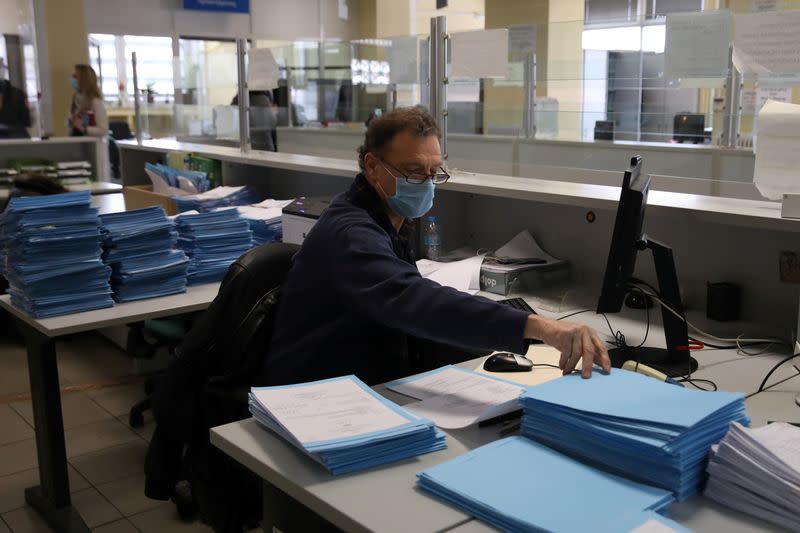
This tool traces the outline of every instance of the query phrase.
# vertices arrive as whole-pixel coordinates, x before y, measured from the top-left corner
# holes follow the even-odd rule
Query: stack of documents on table
[[[221,281],[230,265],[252,246],[252,232],[247,221],[241,217],[234,208],[207,213],[184,213],[177,216],[175,220],[179,236],[178,245],[190,259],[188,271],[188,285]]]
[[[426,373],[387,383],[386,388],[421,401],[403,407],[417,415],[431,420],[439,427],[449,429],[463,428],[473,424],[516,411],[520,409],[519,397],[525,388],[517,384],[450,365]]]
[[[177,242],[177,232],[173,221],[168,218],[160,205],[141,209],[103,215],[100,217],[104,239],[103,261],[112,268],[111,286],[114,291],[114,299],[119,302],[130,301],[185,292],[187,279],[188,259],[182,251],[174,249]]]
[[[608,376],[597,373],[588,381],[574,374],[527,389],[521,398],[524,414],[521,428],[523,434],[561,451],[621,475],[673,491],[681,502],[698,491],[703,478],[706,461],[712,445],[724,437],[732,422],[750,423],[745,415],[744,396],[737,393],[701,391],[680,387],[632,372],[615,369]]]
[[[193,210],[200,212],[207,212],[219,207],[238,206],[252,204],[258,201],[258,196],[255,190],[248,186],[241,186],[237,187],[227,186],[220,186],[199,194],[173,197],[178,213]]]
[[[41,318],[113,306],[109,281],[110,269],[101,261],[101,237],[97,209],[91,207],[89,190],[48,196],[16,197],[11,199],[6,210],[0,216],[5,252],[5,274],[9,282],[12,303],[37,318]]]
[[[663,510],[675,500],[669,491],[631,481],[591,467],[526,438],[517,436],[500,440],[473,450],[457,458],[433,467],[418,474],[418,486],[451,504],[503,531],[521,532],[528,531],[614,531],[630,531],[630,529],[608,528],[617,520],[631,513],[639,513],[642,521],[651,518],[640,513]]]
[[[758,428],[747,428],[735,423],[726,437],[714,448],[708,467],[709,478],[704,495],[721,504],[770,522],[792,531],[800,531],[800,428],[784,423],[774,423]]]
[[[280,387],[253,387],[249,395],[249,409],[257,421],[293,444],[324,466],[334,475],[348,473],[446,448],[445,436],[429,421],[418,417],[377,394],[355,376],[344,377]]]
[[[282,237],[282,208],[292,203],[294,200],[280,200],[268,199],[256,204],[246,206],[242,206],[237,208],[240,215],[247,220],[253,233],[253,246],[257,246],[276,241],[280,241]]]

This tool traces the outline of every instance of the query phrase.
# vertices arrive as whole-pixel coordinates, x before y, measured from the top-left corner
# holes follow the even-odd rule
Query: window
[[[89,34],[89,41],[91,64],[101,81],[101,87],[105,100],[128,105],[132,100],[134,91],[133,82],[132,52],[137,52],[137,67],[138,83],[140,91],[152,90],[152,102],[171,102],[174,92],[172,39],[168,37],[98,34]]]

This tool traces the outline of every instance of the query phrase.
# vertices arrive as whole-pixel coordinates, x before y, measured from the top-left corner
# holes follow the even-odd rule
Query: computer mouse
[[[490,372],[520,372],[531,371],[533,367],[533,362],[526,357],[508,352],[499,352],[488,357],[484,363],[483,368]]]

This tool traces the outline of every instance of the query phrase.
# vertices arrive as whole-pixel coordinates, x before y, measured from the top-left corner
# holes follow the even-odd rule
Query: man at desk
[[[562,351],[560,366],[565,373],[572,372],[578,361],[583,360],[583,377],[590,377],[593,363],[609,372],[611,366],[605,345],[591,328],[532,315],[477,296],[472,296],[421,277],[406,239],[413,219],[423,216],[432,206],[436,184],[445,182],[450,176],[444,171],[437,126],[432,116],[419,107],[398,109],[372,121],[358,154],[361,171],[348,191],[336,197],[321,216],[294,259],[281,295],[272,342],[265,362],[264,377],[268,384],[283,384],[321,379],[353,373],[371,385],[409,374],[418,339],[485,350],[503,350],[525,354],[528,339],[539,339]]]

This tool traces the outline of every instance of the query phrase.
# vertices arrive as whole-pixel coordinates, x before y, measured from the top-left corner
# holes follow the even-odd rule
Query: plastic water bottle
[[[426,217],[423,229],[423,253],[425,257],[431,260],[438,260],[441,254],[441,247],[442,243],[441,232],[441,227],[438,221],[438,216],[430,215]]]

